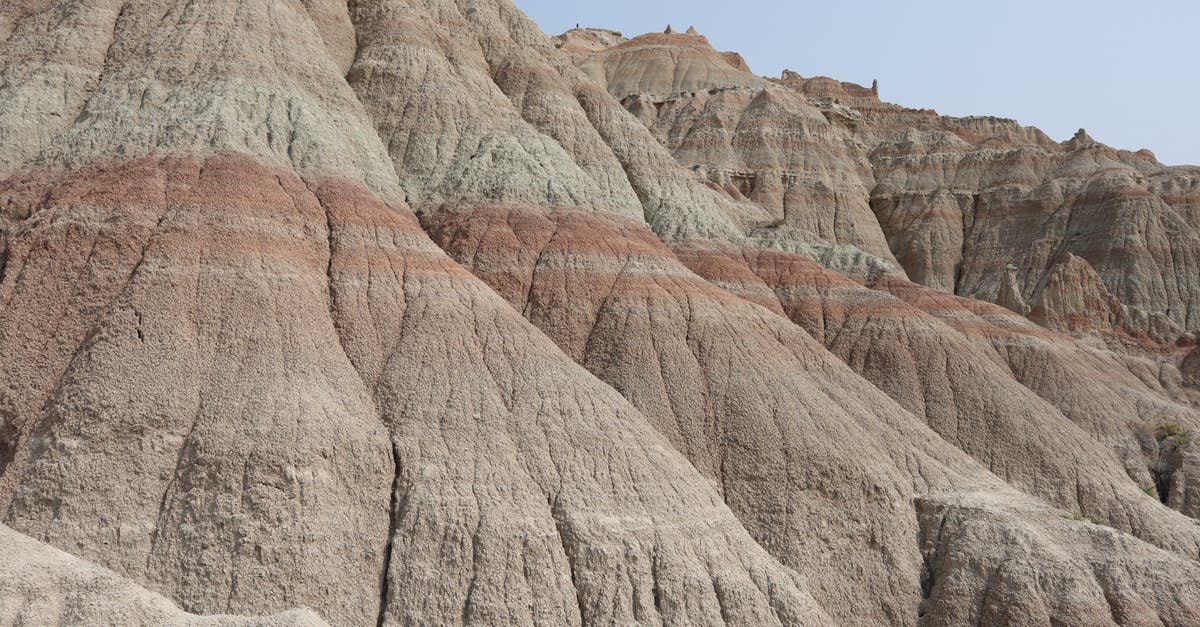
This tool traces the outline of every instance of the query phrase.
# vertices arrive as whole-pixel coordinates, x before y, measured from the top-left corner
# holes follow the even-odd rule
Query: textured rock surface
[[[122,42],[109,50],[108,68],[81,121],[48,140],[37,169],[12,176],[3,184],[6,213],[21,220],[7,250],[0,332],[4,356],[2,494],[5,521],[37,538],[90,558],[169,596],[190,611],[260,613],[304,604],[335,624],[665,622],[825,623],[799,577],[757,546],[717,494],[620,395],[583,371],[499,298],[436,249],[400,201],[397,171],[331,54],[337,48],[298,5],[162,4],[165,18],[132,11],[107,24]],[[127,97],[128,84],[149,71],[163,94],[211,114],[180,122],[171,106],[142,108]],[[642,219],[642,205],[610,150],[608,164],[624,184],[613,192]],[[232,66],[204,54],[226,42],[247,85],[226,89]],[[196,52],[203,64],[185,73],[172,68],[189,60],[158,48],[169,45]],[[583,170],[554,142],[548,167]],[[258,34],[293,52],[246,51]],[[263,103],[280,103],[290,115],[261,119]],[[679,175],[676,195],[709,193]],[[500,181],[506,159],[476,171]],[[645,146],[664,163],[674,164],[647,136]],[[607,185],[584,175],[588,191]],[[277,57],[303,66],[270,67]],[[376,14],[379,33],[395,27]],[[591,146],[608,150],[592,130]]]
[[[995,302],[1036,302],[1062,256],[1071,254],[1091,265],[1104,287],[1131,311],[1124,328],[1169,341],[1200,326],[1200,237],[1196,228],[1198,180],[1196,167],[1162,167],[1149,151],[1118,151],[1098,143],[1083,131],[1058,145],[1037,130],[995,117],[952,118],[926,110],[912,110],[879,101],[877,89],[787,71],[766,88],[749,73],[689,72],[698,42],[647,35],[654,44],[639,46],[637,56],[619,53],[642,38],[572,51],[572,59],[591,76],[611,72],[668,77],[681,73],[698,78],[682,86],[659,79],[650,86],[608,81],[608,88],[678,159],[735,197],[749,197],[778,218],[835,243],[850,244],[881,258],[898,261],[910,279],[936,289]],[[1008,265],[1016,266],[1016,295],[1010,288]]]
[[[1035,532],[1029,528],[1029,513],[1010,506],[967,502],[958,507],[918,500],[917,510],[921,525],[920,537],[926,568],[922,586],[925,596],[920,613],[922,625],[996,624],[1019,625],[1084,624],[1192,624],[1200,620],[1196,576],[1163,556],[1135,555],[1127,537],[1091,520],[1058,521]],[[1150,579],[1142,579],[1133,573],[1158,573]],[[976,582],[986,579],[990,584],[981,591]],[[1115,560],[1104,557],[1119,554],[1131,557]],[[1060,550],[1069,545],[1071,553]]]
[[[859,602],[860,611],[874,620],[902,621],[916,598],[901,582],[920,571],[910,536],[915,532],[910,513],[891,506],[911,494],[913,483],[952,481],[936,457],[954,454],[922,434],[908,437],[931,451],[887,451],[887,443],[871,435],[890,429],[879,417],[889,414],[887,399],[862,386],[839,363],[824,356],[808,337],[782,319],[718,291],[687,272],[643,226],[567,211],[546,214],[478,209],[466,215],[460,213],[426,218],[435,239],[550,335],[564,351],[631,400],[711,480],[761,544],[820,588],[819,600],[838,616],[848,616],[860,593],[878,600],[873,608]],[[927,460],[933,478],[907,477],[892,460],[911,453]],[[856,512],[844,522],[824,525],[818,535],[813,524],[839,511]],[[876,453],[854,460],[843,459],[836,450],[857,445]],[[856,546],[850,559],[837,546]],[[833,446],[807,444],[819,438]]]
[[[901,242],[904,223],[928,233],[947,226],[945,216],[880,223],[875,152],[904,123],[971,153],[994,138],[1053,156],[1096,150],[1084,137],[1060,148],[1035,132],[987,119],[950,120],[879,103],[875,91],[825,79],[758,79],[737,55],[715,52],[695,30],[626,40],[615,32],[578,30],[552,42],[506,0],[266,0],[28,0],[0,6],[0,496],[0,545],[17,558],[0,566],[0,622],[229,622],[375,624],[951,624],[990,619],[1031,624],[1194,623],[1200,584],[1199,500],[1189,361],[1152,343],[1136,354],[1057,334],[1008,311],[904,280],[957,274],[965,260]],[[1093,303],[1129,298],[1089,256],[1054,253],[1062,268],[1031,293],[1018,263],[1012,293],[1071,331],[1106,329]],[[1190,221],[1196,212],[1192,169],[1157,177],[1144,154],[1151,195]],[[1133,327],[1159,317],[1182,329],[1173,313],[1120,301]]]
[[[482,208],[425,217],[433,238],[535,322],[568,353],[631,400],[721,489],[725,498],[761,544],[788,565],[807,575],[818,601],[842,620],[908,621],[918,600],[911,591],[882,583],[911,577],[923,567],[918,554],[912,552],[910,512],[895,510],[896,495],[960,493],[971,485],[995,485],[995,480],[904,411],[872,389],[860,387],[848,372],[827,361],[798,356],[820,354],[810,340],[750,303],[737,304],[689,275],[648,233],[634,225],[564,210],[541,216],[526,211]],[[924,334],[951,344],[940,357],[958,364],[947,372],[961,399],[930,390],[927,421],[1004,478],[1069,510],[1081,510],[1186,556],[1195,555],[1200,538],[1192,523],[1142,493],[1102,445],[1010,378],[973,350],[968,341],[931,318],[917,313],[932,330]],[[853,511],[852,520],[866,522],[869,533],[855,525],[813,524],[832,510]],[[854,448],[861,466],[825,456],[830,449]],[[847,488],[862,482],[879,486],[869,499]],[[912,350],[916,358],[936,360],[925,341]],[[1001,490],[988,500],[1012,508],[1012,496]],[[789,471],[776,479],[766,470],[783,462]],[[879,363],[879,371],[897,375],[897,364]],[[1031,516],[1055,523],[1056,515],[1044,510]],[[856,331],[845,331],[846,340],[861,347]],[[896,300],[860,287],[856,290],[883,300]],[[878,607],[861,602],[863,594],[875,599]],[[970,389],[982,383],[992,385],[981,392]],[[986,587],[986,577],[967,585]],[[832,425],[855,425],[846,433]],[[1129,552],[1118,559],[1142,559]],[[796,513],[780,518],[779,509]]]
[[[71,625],[190,625],[283,627],[320,626],[328,624],[310,611],[294,610],[273,617],[249,618],[230,616],[197,616],[181,611],[167,599],[121,578],[112,572],[31,539],[0,524],[0,546],[5,558],[0,564],[0,624],[22,626],[54,624]]]
[[[943,320],[1006,366],[1014,378],[1051,404],[1098,441],[1108,445],[1133,481],[1149,494],[1169,504],[1171,496],[1163,487],[1178,481],[1176,495],[1191,493],[1187,478],[1196,476],[1196,471],[1175,472],[1181,468],[1195,464],[1194,449],[1162,434],[1163,426],[1174,425],[1183,433],[1200,425],[1200,415],[1186,403],[1179,402],[1180,373],[1162,361],[1115,352],[1051,333],[1010,312],[978,301],[947,295],[904,282],[884,281],[876,286]],[[1180,508],[1178,502],[1173,506],[1196,519],[1199,512],[1193,506]]]
[[[1200,352],[1193,347],[1181,361],[1179,368],[1181,373],[1181,383],[1191,388],[1200,389]]]
[[[194,611],[256,613],[290,596],[338,622],[375,615],[378,585],[357,582],[362,572],[378,572],[384,554],[392,458],[386,430],[373,415],[373,402],[343,353],[326,304],[327,237],[324,212],[298,177],[283,178],[246,158],[142,160],[121,166],[98,166],[46,184],[54,188],[13,247],[9,262],[17,266],[5,282],[4,350],[15,373],[41,373],[41,377],[11,376],[4,392],[17,437],[3,475],[5,520],[15,528],[150,584]],[[293,581],[277,576],[283,568],[298,575]]]
[[[1040,330],[1017,316],[1030,313],[1051,328],[1072,332],[1126,329],[1165,339],[1180,335],[1180,328],[1166,316],[1118,302],[1083,258],[1067,253],[1043,264],[1042,283],[1031,290],[1022,286],[1029,267],[1004,260],[989,272],[992,298],[1018,313],[1001,315],[962,301],[932,305],[943,298],[916,285],[870,272],[864,276],[877,292],[822,269],[766,238],[754,238],[741,251],[697,242],[675,247],[687,265],[714,284],[791,318],[856,370],[947,439],[1022,490],[1194,558],[1195,524],[1162,509],[1146,492],[1188,515],[1187,449],[1153,434],[1156,425],[1196,425],[1197,414],[1177,401],[1178,376],[1165,362],[1087,348]],[[693,92],[613,93],[682,161],[732,198],[746,198],[783,217],[759,230],[795,228],[878,254],[890,248],[913,279],[951,291],[961,282],[970,231],[964,235],[964,211],[975,211],[980,196],[946,192],[912,201],[923,205],[932,197],[940,209],[903,210],[879,202],[881,185],[908,186],[912,181],[877,180],[883,158],[908,165],[913,144],[934,136],[947,147],[959,146],[978,171],[953,173],[957,177],[1007,176],[974,153],[1000,142],[1054,155],[1096,147],[1083,135],[1059,147],[1036,131],[991,118],[949,119],[880,103],[874,90],[786,73],[777,87],[750,87],[735,81],[693,85]],[[1087,623],[1100,612],[1119,622],[1141,620],[1136,613],[1109,607],[1093,581],[1084,599],[1058,598],[1047,616],[1073,615]],[[844,195],[861,203],[856,211],[844,208],[837,195],[799,200],[777,190],[790,167],[785,160],[816,156],[795,169],[815,178],[795,185],[806,193],[830,189],[830,181],[850,181]],[[1031,605],[1047,606],[1039,591],[1012,592],[999,585],[992,592],[1015,607],[1008,620],[1040,622]],[[1012,238],[992,227],[980,249],[992,253]],[[638,62],[658,70],[671,54],[647,48]],[[925,612],[926,619],[953,624],[972,614]],[[608,56],[582,49],[573,55],[582,68]],[[1173,610],[1143,613],[1185,623],[1191,618]],[[773,151],[784,158],[761,159],[753,167],[728,167]],[[876,226],[888,235],[871,240],[856,234]],[[1023,236],[1042,232],[1026,222],[1015,227]],[[880,293],[890,291],[915,299],[907,303]],[[1184,207],[1189,201],[1185,192],[1172,198]],[[1112,151],[1119,159],[1148,157]],[[832,223],[804,222],[806,214]],[[455,255],[479,272],[481,264]],[[1046,569],[1076,568],[1045,563]]]
[[[1018,267],[1018,286],[1027,303],[1037,301],[1061,255],[1072,254],[1087,262],[1108,289],[1124,306],[1146,312],[1136,330],[1171,339],[1196,327],[1196,271],[1200,239],[1191,225],[1160,196],[1149,189],[1147,180],[1167,171],[1144,155],[1121,152],[1077,138],[1056,149],[1025,147],[978,147],[942,131],[912,133],[901,143],[885,143],[875,150],[877,184],[871,199],[894,248],[924,250],[924,243],[912,240],[904,224],[919,215],[936,231],[962,234],[962,255],[953,281],[955,293],[990,300],[997,295],[1006,263]],[[949,193],[958,199],[956,212],[936,209],[930,200]],[[923,255],[936,258],[946,251],[932,249]],[[944,225],[931,221],[936,214]],[[952,279],[943,272],[943,284]]]
[[[761,87],[767,84],[766,80],[752,74],[743,59],[735,53],[721,53],[714,50],[708,40],[693,29],[682,35],[668,28],[663,34],[646,34],[627,40],[622,37],[612,37],[608,31],[589,29],[571,31],[555,39],[557,46],[575,58],[586,75],[618,98],[633,94],[655,94],[660,95],[707,90],[711,85]]]
[[[28,372],[51,372],[33,383],[57,382],[52,389],[13,390],[50,398],[14,408],[15,451],[5,469],[9,524],[110,565],[199,611],[260,611],[286,603],[306,604],[338,623],[394,622],[468,620],[567,623],[651,615],[674,622],[709,621],[727,611],[731,620],[799,622],[821,616],[794,576],[758,548],[718,498],[621,397],[579,369],[492,293],[444,257],[400,206],[389,210],[361,186],[338,179],[305,181],[240,156],[201,160],[164,159],[84,170],[58,182],[14,247],[20,268],[6,284],[6,320],[23,333],[4,348]],[[156,223],[125,265],[83,248],[80,273],[52,266],[70,259],[70,228],[99,223],[124,232],[120,220],[88,217],[114,204],[132,224]],[[99,282],[88,298],[110,297],[80,346],[49,352],[39,328],[69,332],[56,313],[77,324],[88,316],[72,298],[80,275]],[[45,272],[68,284],[35,293],[68,301],[48,311],[26,295]]]
[[[786,224],[836,244],[848,244],[889,261],[895,261],[867,203],[869,195],[864,179],[870,179],[870,166],[861,147],[802,96],[752,74],[745,65],[730,66],[701,35],[645,35],[601,50],[577,49],[571,54],[584,72],[600,81],[626,108],[645,123],[680,162],[697,170],[708,184],[737,200],[748,199],[768,210],[769,217],[758,225],[776,228]]]
[[[1115,327],[1131,327],[1128,311],[1107,289],[1092,267],[1084,259],[1068,253],[1065,258],[1054,264],[1045,280],[1045,286],[1040,288],[1037,303],[1032,307],[1018,313],[1027,314],[1030,319],[1048,328],[1066,332],[1111,329]]]

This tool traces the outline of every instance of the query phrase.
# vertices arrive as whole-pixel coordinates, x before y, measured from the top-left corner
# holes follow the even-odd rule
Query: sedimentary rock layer
[[[301,9],[278,2],[245,7],[209,2],[153,5],[94,18],[116,33],[103,74],[77,122],[45,142],[39,169],[22,168],[4,184],[6,217],[12,220],[3,285],[4,418],[3,503],[8,524],[165,593],[191,611],[259,613],[304,604],[335,623],[665,621],[823,622],[801,579],[760,550],[718,497],[623,398],[571,362],[506,304],[432,245],[403,205],[396,170],[332,56],[336,19],[313,21]],[[146,108],[125,93],[145,75],[166,101]],[[43,15],[32,8],[16,21],[34,37]],[[641,217],[642,207],[627,182],[621,189]],[[291,50],[248,50],[258,40]],[[559,155],[552,167],[579,168]]]
[[[1196,168],[1161,166],[1149,151],[1127,152],[1102,146],[1083,131],[1060,145],[1037,130],[1001,118],[948,118],[927,110],[912,110],[880,101],[877,90],[822,77],[806,78],[789,71],[765,85],[747,71],[689,73],[699,47],[716,56],[707,43],[681,35],[648,35],[619,43],[593,38],[592,46],[572,49],[571,58],[590,75],[612,74],[661,77],[647,84],[607,81],[608,88],[680,160],[732,196],[753,199],[785,223],[898,263],[911,279],[929,287],[994,302],[1009,301],[1007,266],[1015,266],[1017,294],[1027,303],[1038,302],[1056,265],[1069,254],[1090,265],[1105,288],[1128,310],[1118,327],[1169,341],[1196,329],[1200,241],[1196,228]],[[667,80],[682,73],[695,78],[684,85]]]
[[[624,41],[615,33],[578,33],[557,48],[507,0],[201,1],[33,0],[0,7],[0,111],[0,517],[0,541],[19,557],[0,571],[0,618],[140,622],[235,622],[228,614],[341,624],[953,624],[973,620],[1195,623],[1200,587],[1194,455],[1183,440],[1197,420],[1183,402],[1186,377],[1156,361],[1081,345],[1008,312],[903,280],[913,255],[891,254],[892,230],[871,220],[879,166],[863,147],[888,133],[828,94],[870,102],[876,94],[829,81],[765,81],[694,33]],[[1138,310],[1097,264],[1056,256],[1062,267],[1032,299],[1048,321],[1104,327],[1091,303],[1117,298],[1131,321]],[[654,100],[663,91],[706,99],[701,124]],[[1185,172],[1155,187],[1189,217],[1193,194]],[[571,62],[610,51],[617,69],[599,85]],[[630,116],[609,90],[650,93],[649,108]],[[878,105],[878,116],[942,125],[937,116]],[[1005,140],[1048,152],[1035,133],[1011,132]],[[962,123],[963,133],[1002,132],[1004,124]],[[824,269],[801,253],[853,272],[859,282]],[[729,159],[707,168],[703,155],[714,146]],[[1134,419],[1154,428],[1140,441]],[[704,84],[734,82],[711,95]]]
[[[836,332],[863,357],[846,360],[857,367],[869,360],[866,376],[931,425],[941,438],[911,415],[872,389],[859,387],[851,374],[834,363],[799,356],[820,354],[808,338],[765,309],[735,300],[692,275],[643,227],[616,218],[562,210],[544,214],[513,208],[481,207],[426,216],[422,222],[438,242],[549,334],[566,352],[637,405],[705,475],[710,476],[758,541],[786,564],[808,576],[818,600],[835,616],[903,623],[917,599],[902,589],[881,587],[885,573],[920,571],[923,563],[905,540],[886,531],[910,524],[908,511],[896,518],[895,500],[970,493],[972,485],[996,486],[994,477],[947,443],[957,445],[1011,483],[1071,511],[1080,512],[1185,556],[1195,555],[1198,539],[1189,521],[1142,492],[1106,447],[1020,384],[955,331],[893,297],[869,290],[795,255],[765,252],[755,266],[764,274],[785,269],[784,260],[850,287],[826,301],[830,342]],[[865,540],[870,547],[856,563],[816,557],[831,546],[853,546]],[[853,519],[868,522],[869,535],[855,527],[815,523],[833,508],[854,512]],[[766,277],[785,297],[767,306],[780,312],[801,306],[794,275],[790,286]],[[854,449],[863,466],[823,456],[829,450]],[[1001,489],[986,501],[1004,508],[1020,500]],[[859,323],[840,320],[834,312],[863,312]],[[848,488],[874,484],[870,499]],[[787,474],[771,479],[768,469],[783,463]],[[861,602],[863,594],[879,601],[875,609]],[[847,433],[831,427],[848,424],[857,427]],[[1054,525],[1055,514],[1034,515]],[[836,499],[822,507],[822,494]],[[835,588],[814,582],[839,581]],[[691,259],[712,258],[692,251]]]
[[[702,620],[719,614],[716,598],[693,594],[699,576],[737,617],[792,622],[820,615],[794,576],[761,552],[717,497],[621,397],[569,361],[492,293],[452,263],[422,235],[414,219],[378,202],[365,189],[335,180],[310,183],[237,157],[196,161],[167,159],[85,171],[76,185],[60,180],[30,229],[14,245],[5,320],[20,330],[4,348],[25,370],[47,372],[41,387],[13,392],[11,453],[5,472],[8,524],[149,583],[195,611],[258,613],[289,603],[308,605],[336,622],[443,620],[467,613],[481,620],[573,622],[605,615],[621,621],[650,612],[665,620]],[[70,235],[54,224],[122,224],[103,213],[106,201],[134,214],[125,219],[157,224],[124,262],[82,250],[78,271],[52,267],[72,251]],[[62,278],[63,287],[37,290],[67,302],[48,310],[26,296],[34,279],[47,274]],[[65,320],[83,329],[82,344],[44,351]],[[80,312],[81,274],[91,298],[109,298]],[[609,573],[630,558],[644,565],[615,580]],[[139,197],[121,182],[159,183]],[[526,538],[514,552],[512,538]]]

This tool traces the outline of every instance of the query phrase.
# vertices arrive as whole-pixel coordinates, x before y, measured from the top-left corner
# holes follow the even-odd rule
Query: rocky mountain
[[[507,0],[20,0],[0,6],[0,540],[0,624],[1047,624],[1200,624],[1200,451],[1190,440],[1200,424],[1191,342],[1197,170],[1161,167],[1149,154],[1116,152],[1081,137],[1061,145],[1006,120],[944,118],[879,102],[877,90],[791,74],[767,80],[690,29],[627,39],[614,31],[578,30],[550,39]]]
[[[655,134],[679,161],[734,198],[748,198],[772,212],[772,227],[794,227],[834,243],[846,243],[889,261],[897,261],[910,280],[935,289],[991,302],[1021,302],[1041,309],[1040,321],[1062,331],[1075,331],[1083,321],[1077,313],[1047,312],[1063,300],[1115,297],[1114,309],[1087,323],[1091,330],[1118,328],[1170,342],[1197,331],[1197,256],[1200,246],[1196,213],[1200,168],[1162,166],[1150,151],[1124,152],[1099,144],[1082,130],[1069,140],[1058,144],[1036,129],[992,117],[955,118],[881,102],[877,90],[821,77],[806,78],[787,70],[778,80],[756,77],[743,62],[729,63],[699,35],[654,34],[587,47],[577,42],[594,40],[596,31],[576,30],[555,39],[581,69],[598,80]],[[1094,282],[1057,281],[1044,298],[1052,278],[1065,272],[1092,275],[1110,294],[1096,293]],[[1015,292],[1010,295],[1007,266],[1015,266]],[[605,80],[613,74],[637,80]]]

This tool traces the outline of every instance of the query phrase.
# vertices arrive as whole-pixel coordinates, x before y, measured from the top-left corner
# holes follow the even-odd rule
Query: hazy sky
[[[1200,164],[1200,0],[1009,0],[1005,2],[844,0],[793,2],[757,0],[691,0],[641,1],[514,0],[547,33],[557,34],[577,24],[617,29],[627,36],[661,30],[669,23],[681,30],[693,25],[719,49],[740,51],[757,74],[778,76],[785,67],[806,76],[823,75],[867,85],[878,78],[882,99],[911,107],[928,107],[950,115],[998,115],[1039,127],[1056,140],[1068,139],[1082,126],[1097,140],[1124,149],[1150,148],[1166,164]]]

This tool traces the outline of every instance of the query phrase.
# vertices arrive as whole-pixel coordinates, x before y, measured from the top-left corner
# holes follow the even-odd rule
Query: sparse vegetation
[[[1162,423],[1159,427],[1160,439],[1178,435],[1185,431],[1176,423],[1166,422],[1168,423]]]
[[[1143,492],[1152,497],[1158,499],[1158,494],[1156,488],[1152,485],[1148,485],[1141,488]]]
[[[1192,440],[1193,433],[1191,429],[1184,428],[1176,423],[1170,422],[1161,423],[1156,432],[1156,438],[1159,443],[1168,442],[1175,448],[1181,448],[1190,444]]]

